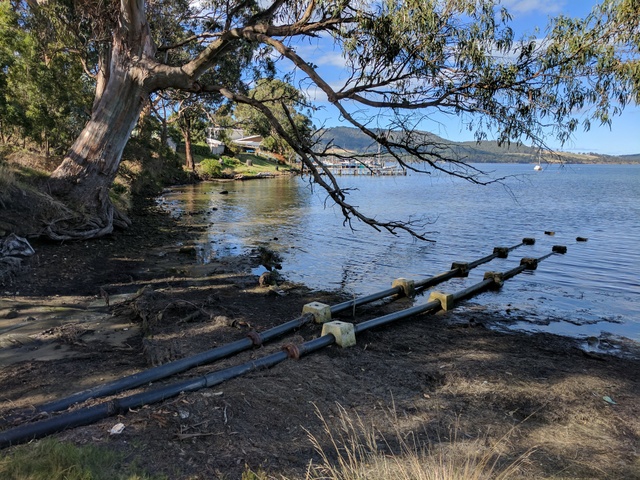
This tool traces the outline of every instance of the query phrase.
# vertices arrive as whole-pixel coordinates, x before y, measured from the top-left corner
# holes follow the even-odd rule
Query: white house
[[[225,131],[230,141],[241,148],[244,151],[252,152],[260,149],[260,145],[264,139],[258,135],[245,136],[243,129],[230,129],[214,126],[212,127],[208,127],[206,131],[206,142],[210,148],[212,154],[220,154],[224,153],[225,143],[219,139],[221,132]]]

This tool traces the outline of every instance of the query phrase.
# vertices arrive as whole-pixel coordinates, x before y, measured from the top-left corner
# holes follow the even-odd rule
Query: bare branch
[[[341,188],[333,175],[316,154],[311,149],[290,136],[270,110],[264,103],[241,94],[233,92],[222,86],[207,86],[203,88],[208,91],[216,91],[235,102],[250,105],[263,113],[268,119],[272,126],[278,133],[283,138],[294,148],[306,166],[312,173],[315,182],[327,191],[329,195],[340,207],[345,218],[344,223],[351,225],[351,221],[355,218],[379,231],[385,230],[393,234],[403,230],[419,240],[431,241],[413,228],[415,222],[391,221],[381,221],[365,216],[354,206],[346,202],[345,190]],[[325,182],[322,173],[330,179],[329,183]]]

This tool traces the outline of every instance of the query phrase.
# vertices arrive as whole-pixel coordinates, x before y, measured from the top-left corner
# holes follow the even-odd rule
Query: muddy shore
[[[517,461],[520,478],[582,478],[640,479],[640,360],[581,351],[573,340],[551,335],[498,332],[486,327],[502,312],[470,311],[417,316],[389,327],[365,332],[351,348],[328,347],[315,354],[252,373],[211,388],[187,394],[54,435],[57,439],[82,444],[90,443],[126,453],[127,459],[154,473],[162,473],[173,479],[239,478],[246,469],[302,479],[310,463],[322,460],[309,439],[311,433],[330,452],[325,423],[338,432],[341,412],[375,427],[384,438],[379,449],[392,454],[398,434],[424,446],[449,443],[497,452],[499,466]],[[92,242],[59,244],[34,241],[35,254],[17,277],[3,281],[0,311],[0,429],[5,430],[25,421],[34,406],[160,364],[241,339],[251,330],[261,331],[299,316],[303,305],[312,301],[334,304],[341,300],[338,293],[316,292],[282,281],[276,286],[261,286],[250,270],[260,264],[259,254],[219,259],[207,265],[197,265],[190,239],[200,227],[181,224],[150,204],[135,215],[133,228]],[[320,326],[311,324],[280,340],[257,347],[229,359],[179,374],[169,381],[189,378],[276,352],[286,343],[298,343],[320,336]],[[339,319],[358,322],[411,305],[407,298],[363,308]],[[117,422],[126,426],[121,434],[110,436],[109,431]]]

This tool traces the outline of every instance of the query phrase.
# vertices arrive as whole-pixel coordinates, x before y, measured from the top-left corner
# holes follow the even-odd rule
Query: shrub
[[[219,160],[212,158],[208,158],[199,163],[199,173],[204,176],[213,178],[220,177],[222,172],[222,168]]]
[[[191,151],[193,155],[198,155],[207,157],[211,155],[211,149],[208,145],[196,144],[191,144]],[[177,146],[176,151],[178,153],[185,153],[185,143],[181,143]]]
[[[231,157],[227,156],[223,156],[222,155],[221,160],[225,167],[230,167],[232,168],[237,166],[241,163],[238,159]]]

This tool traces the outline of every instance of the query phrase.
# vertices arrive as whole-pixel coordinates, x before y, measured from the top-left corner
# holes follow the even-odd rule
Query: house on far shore
[[[242,152],[253,153],[260,150],[260,146],[264,137],[257,135],[245,136],[243,129],[227,129],[219,127],[208,127],[206,130],[206,142],[210,149],[212,154],[220,155],[224,153],[225,147],[225,143],[220,139],[220,135],[223,131],[227,133],[227,138],[234,144],[241,148]]]
[[[251,136],[243,137],[238,139],[232,140],[232,144],[233,143],[241,148],[243,152],[248,153],[254,153],[260,150],[263,137],[259,135],[253,135]]]

